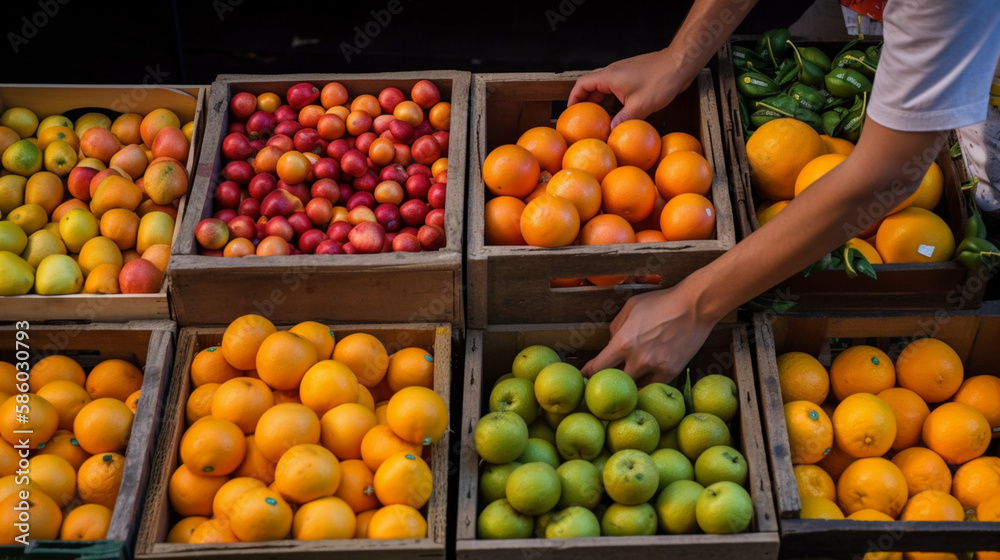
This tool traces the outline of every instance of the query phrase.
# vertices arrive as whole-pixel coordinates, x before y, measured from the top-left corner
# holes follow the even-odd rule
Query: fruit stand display
[[[385,558],[405,554],[444,558],[449,466],[449,407],[452,330],[448,323],[423,323],[328,326],[310,319],[288,326],[276,325],[261,315],[249,314],[234,318],[225,328],[187,327],[180,329],[176,365],[167,399],[167,407],[136,545],[135,558],[225,558],[258,557],[307,558],[319,555],[348,558]]]
[[[833,555],[856,555],[877,551],[943,551],[953,553],[998,550],[996,522],[1000,493],[1000,463],[997,434],[1000,428],[997,406],[1000,385],[995,366],[1000,323],[1000,307],[989,301],[979,311],[927,314],[916,311],[899,311],[854,315],[844,312],[756,315],[754,319],[761,400],[780,519],[782,554],[794,557],[821,551]]]
[[[744,326],[718,326],[690,365],[690,393],[666,384],[651,384],[640,390],[622,370],[610,369],[597,373],[584,384],[578,369],[608,342],[607,327],[599,324],[496,325],[467,332],[456,550],[458,558],[519,558],[529,555],[557,558],[600,557],[645,558],[664,551],[677,558],[696,558],[707,554],[753,558],[778,557],[777,527],[758,412],[750,348]]]
[[[0,545],[0,556],[15,557],[30,555],[59,557],[130,558],[150,474],[157,435],[160,429],[168,376],[173,367],[175,322],[160,320],[61,326],[19,322],[1,327],[0,368],[3,372],[5,399],[2,412],[4,459],[4,542],[28,539],[29,548],[18,544]]]
[[[217,324],[220,316],[236,313],[261,313],[277,321],[322,320],[349,322],[445,321],[461,325],[465,158],[469,73],[454,71],[337,75],[309,74],[258,76],[220,75],[212,86],[212,99],[199,170],[168,274],[174,315],[182,325]],[[330,304],[317,309],[315,297],[322,297]],[[240,298],[227,298],[236,289]]]
[[[642,121],[633,120],[610,130],[612,109],[588,102],[567,108],[565,103],[578,74],[482,74],[473,77],[469,151],[469,188],[467,217],[468,326],[478,328],[495,324],[576,321],[608,321],[631,294],[673,284],[734,246],[736,236],[711,72],[705,69],[696,82],[667,107]]]
[[[858,137],[881,44],[868,40],[856,43],[790,38],[785,30],[774,30],[762,36],[734,36],[717,54],[721,112],[742,237],[748,235],[781,209],[815,179],[847,157]],[[869,226],[844,246],[801,273],[776,286],[765,297],[780,308],[793,307],[797,310],[847,310],[907,308],[936,309],[974,309],[980,305],[990,270],[977,262],[967,265],[957,259],[964,226],[975,211],[963,193],[964,167],[952,154],[953,136],[924,175],[919,192],[882,220],[868,220]],[[768,157],[769,150],[781,150],[780,157]]]
[[[124,321],[133,319],[170,318],[165,272],[185,209],[189,182],[193,182],[203,129],[203,109],[208,88],[192,86],[109,86],[0,85],[0,109],[4,114],[3,138],[5,175],[3,182],[2,260],[5,273],[0,320]]]

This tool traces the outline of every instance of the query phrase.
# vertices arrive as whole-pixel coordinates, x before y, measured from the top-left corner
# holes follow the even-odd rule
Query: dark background
[[[388,14],[389,0],[366,2],[255,2],[250,0],[152,1],[17,0],[6,2],[0,20],[5,42],[0,47],[0,83],[210,84],[218,74],[351,73],[420,70],[452,70],[496,72],[588,70],[618,59],[665,47],[688,11],[691,1],[628,2],[599,0],[555,0],[457,3],[420,0],[396,0],[398,14]],[[800,0],[761,0],[736,32],[756,34],[770,28],[791,25],[810,3]],[[373,11],[392,16],[385,25],[371,23],[377,34],[355,42],[358,31],[374,20]]]

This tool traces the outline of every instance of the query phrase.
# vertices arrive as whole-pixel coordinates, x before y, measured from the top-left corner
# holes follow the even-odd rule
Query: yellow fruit
[[[5,149],[0,160],[4,169],[12,173],[27,177],[41,170],[43,165],[43,152],[36,144],[25,138],[14,143]]]
[[[10,107],[0,114],[0,125],[8,127],[17,132],[22,139],[28,138],[34,134],[38,128],[39,124],[39,120],[35,112],[30,109],[23,107]]]
[[[826,400],[830,385],[828,372],[824,366],[813,356],[804,352],[792,351],[779,355],[776,360],[782,399],[786,403],[798,400],[805,400],[820,405]]]
[[[43,164],[45,169],[61,177],[67,176],[76,164],[78,160],[77,152],[68,142],[61,140],[57,140],[50,143],[45,149],[43,153]]]
[[[83,274],[77,262],[67,255],[53,254],[43,258],[35,272],[35,291],[42,295],[58,295],[79,293],[83,286]]]
[[[30,235],[36,231],[40,230],[48,221],[48,215],[43,206],[37,203],[27,203],[26,203],[10,211],[7,215],[5,219],[18,225],[26,235]]]
[[[931,211],[918,207],[909,207],[887,217],[879,227],[876,236],[875,246],[885,263],[932,262],[943,262],[951,259],[955,249],[955,240],[949,225],[940,217]]]
[[[77,208],[67,212],[59,222],[59,234],[68,251],[78,253],[86,242],[99,234],[99,221],[90,211]]]
[[[807,124],[794,118],[778,118],[764,124],[752,133],[746,144],[747,159],[750,169],[751,183],[757,194],[762,198],[778,201],[792,199],[794,195],[794,186],[799,173],[808,163],[817,157],[827,153],[826,145],[815,130]]]
[[[0,280],[0,296],[5,296],[24,295],[30,291],[34,283],[35,268],[29,264],[19,256],[7,251],[0,250],[0,268],[4,273]]]

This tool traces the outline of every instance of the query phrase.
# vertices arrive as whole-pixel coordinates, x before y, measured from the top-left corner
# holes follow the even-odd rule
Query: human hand
[[[693,316],[691,303],[684,293],[675,287],[640,294],[630,298],[610,325],[611,340],[600,353],[580,369],[587,378],[603,368],[619,367],[639,382],[668,382],[681,373],[703,344],[714,325]]]
[[[624,106],[614,117],[611,124],[612,128],[622,121],[630,119],[642,119],[667,105],[681,91],[687,88],[694,78],[678,78],[665,51],[656,51],[617,61],[607,66],[585,74],[577,79],[568,99],[569,106],[584,101],[600,102],[610,95],[614,95]]]

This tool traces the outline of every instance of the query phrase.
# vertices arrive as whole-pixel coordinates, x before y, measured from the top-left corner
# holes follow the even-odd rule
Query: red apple
[[[267,195],[261,203],[260,211],[262,215],[268,218],[272,218],[280,216],[288,216],[305,208],[300,198],[288,191],[283,189],[276,189]]]
[[[94,176],[98,174],[99,170],[87,166],[77,165],[72,168],[67,177],[67,187],[71,195],[79,199],[84,202],[88,202],[91,198],[90,189],[90,184]]]
[[[226,130],[227,135],[234,133],[246,135],[247,133],[245,123],[246,122],[233,120],[228,123]]]
[[[378,136],[374,132],[366,131],[357,136],[355,140],[355,146],[361,153],[368,154],[370,145]]]
[[[398,235],[405,233],[409,233],[415,237],[418,232],[418,228],[413,226],[406,225],[398,230],[396,233]]]
[[[287,104],[283,104],[276,108],[274,114],[277,122],[298,121],[298,110],[293,108]]]
[[[437,209],[441,209],[445,207],[446,197],[446,183],[436,182],[432,184],[427,192],[427,200],[431,207]]]
[[[332,179],[328,178],[322,178],[315,181],[310,187],[310,196],[312,200],[319,199],[327,200],[331,205],[337,203],[340,198],[340,188],[338,183]]]
[[[257,230],[257,234],[254,240],[256,245],[256,242],[266,237],[266,225],[268,218],[261,216],[256,223]]]
[[[416,235],[406,232],[398,232],[392,240],[392,250],[396,252],[420,252],[422,249],[421,245]]]
[[[242,187],[248,185],[255,173],[252,165],[246,161],[242,160],[234,160],[227,163],[221,171],[222,177],[226,180],[232,181]]]
[[[317,229],[310,229],[299,236],[298,247],[301,252],[305,254],[314,254],[319,244],[328,239],[323,230]]]
[[[232,98],[229,105],[230,109],[230,115],[236,119],[242,121],[247,120],[257,109],[257,99],[254,94],[247,92],[237,92]]]
[[[399,209],[402,221],[409,226],[420,227],[425,223],[425,218],[431,208],[427,203],[419,199],[411,199],[404,202],[400,205]]]
[[[251,197],[247,197],[241,201],[237,209],[237,214],[239,215],[248,216],[254,220],[258,219],[260,216],[260,202],[258,199]]]
[[[388,115],[384,113],[374,117],[371,130],[377,135],[381,136],[389,131],[390,124],[394,118],[389,111]]]
[[[417,138],[413,143],[411,150],[411,156],[414,161],[421,164],[430,165],[436,160],[441,157],[442,152],[441,147],[432,135],[425,135]]]
[[[382,89],[377,96],[379,103],[384,113],[391,113],[398,103],[406,99],[404,92],[396,87],[390,86]]]
[[[275,126],[274,133],[292,137],[304,127],[296,120],[287,120],[285,121],[281,121]]]
[[[314,197],[305,205],[305,211],[308,216],[315,227],[320,227],[325,228],[330,222],[333,216],[333,205],[330,200],[322,197]]]
[[[382,226],[376,222],[366,222],[359,223],[352,228],[349,234],[349,241],[359,253],[366,254],[371,254],[381,252],[385,242],[385,232]]]
[[[407,181],[408,177],[404,167],[397,163],[391,163],[381,168],[378,174],[379,179],[383,181],[390,180],[403,184]]]
[[[251,197],[261,201],[271,192],[276,189],[277,184],[277,180],[276,176],[270,173],[259,173],[252,178],[248,184],[248,191]]]
[[[227,222],[238,215],[235,209],[229,208],[224,208],[226,209],[221,209],[215,212],[212,217],[216,219],[222,220],[223,222]]]
[[[221,249],[225,246],[229,239],[229,231],[227,223],[220,219],[212,217],[203,219],[196,224],[195,231],[195,236],[196,240],[201,247],[207,249]]]
[[[255,139],[251,139],[250,142],[254,155],[258,152],[264,147],[266,146],[266,140],[262,138],[257,138]]]
[[[426,165],[419,163],[411,163],[406,166],[406,171],[408,175],[414,175],[419,174],[426,175],[429,179],[433,176],[430,167]]]
[[[364,175],[368,170],[367,157],[360,151],[353,147],[343,154],[340,159],[341,170],[354,178]]]
[[[436,225],[426,224],[419,228],[417,237],[423,250],[430,251],[437,250],[445,246],[446,242],[445,237],[444,230]]]
[[[374,195],[370,192],[366,191],[357,191],[348,199],[345,205],[348,211],[350,211],[359,206],[365,206],[369,208],[375,208],[376,202]]]
[[[321,139],[318,131],[314,128],[302,128],[296,132],[293,138],[295,149],[301,152],[312,152],[318,154],[324,153],[319,148],[318,143]]]
[[[374,208],[374,212],[377,222],[382,225],[385,231],[390,232],[394,232],[401,226],[402,222],[400,216],[399,208],[396,204],[386,203],[382,203]]]
[[[412,86],[410,93],[410,98],[425,110],[429,109],[441,99],[441,94],[439,89],[436,84],[426,79],[421,79]]]
[[[395,155],[394,162],[404,165],[411,163],[411,150],[410,146],[404,143],[396,142],[398,143],[394,143]]]
[[[243,160],[249,157],[254,153],[248,137],[244,134],[235,132],[227,135],[224,139],[221,146],[222,155],[229,160]]]
[[[315,254],[345,254],[341,243],[331,239],[326,239],[319,243],[315,249]]]
[[[336,222],[331,222],[327,228],[326,233],[329,238],[342,244],[348,242],[348,234],[353,227],[351,223],[347,221],[334,221]]]
[[[414,133],[414,128],[410,123],[396,119],[393,119],[389,124],[388,130],[397,141],[401,143],[408,144],[412,142],[415,136]]]
[[[425,218],[425,224],[429,224],[437,226],[443,229],[445,220],[445,210],[442,208],[436,208],[430,210]]]
[[[314,226],[311,220],[304,210],[295,212],[289,216],[287,218],[288,223],[292,226],[295,236],[300,236],[307,231],[314,228]]]
[[[373,169],[369,168],[366,172],[359,177],[356,177],[351,183],[352,188],[356,191],[362,191],[373,192],[375,188],[380,181],[377,175]]]
[[[294,229],[287,219],[283,216],[278,215],[268,219],[265,225],[265,236],[270,236],[272,235],[280,237],[286,241],[291,241],[295,233]]]
[[[351,142],[344,138],[338,138],[331,141],[330,142],[327,147],[326,154],[330,157],[338,161],[342,160],[342,156],[352,148]]]
[[[214,206],[218,209],[226,208],[237,209],[242,198],[242,188],[234,181],[230,180],[226,180],[221,182],[216,186],[213,199]]]
[[[273,133],[274,129],[278,122],[274,114],[261,110],[257,110],[247,118],[246,128],[248,136],[252,139],[259,138],[267,138]]]
[[[326,179],[337,181],[340,179],[340,165],[333,157],[324,156],[315,161],[312,166],[312,171],[314,176],[317,180]]]
[[[438,143],[441,148],[442,154],[447,154],[448,150],[450,135],[449,131],[439,130],[435,130],[431,135]]]
[[[428,120],[425,120],[415,127],[414,134],[415,139],[425,136],[430,136],[434,129],[430,124]]]
[[[159,292],[163,277],[163,273],[152,261],[141,258],[137,258],[125,263],[119,273],[119,288],[122,294],[146,294]]]
[[[238,215],[227,222],[229,233],[229,239],[240,237],[253,240],[257,233],[255,219],[245,215]]]
[[[342,248],[345,254],[357,254],[358,252],[354,245],[348,241],[342,244]]]
[[[339,183],[340,194],[339,199],[341,201],[346,201],[353,195],[355,191],[351,185],[346,183]]]
[[[431,186],[431,180],[428,176],[421,173],[416,173],[411,175],[405,180],[404,187],[407,198],[412,199],[427,200],[429,190]]]
[[[297,111],[317,100],[320,95],[320,91],[313,83],[303,82],[290,86],[286,93],[286,98],[290,107]]]
[[[291,136],[283,134],[276,134],[267,140],[267,145],[276,147],[281,150],[282,153],[290,151],[295,149],[294,142]]]

